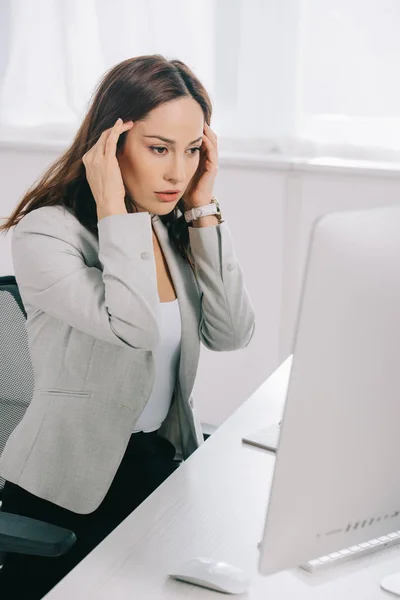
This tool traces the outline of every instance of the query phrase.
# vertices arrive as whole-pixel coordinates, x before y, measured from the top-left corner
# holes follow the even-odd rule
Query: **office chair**
[[[3,450],[8,438],[23,416],[32,397],[34,382],[33,371],[29,351],[27,334],[25,326],[26,314],[14,276],[2,276],[0,280],[0,455]],[[76,541],[76,536],[72,531],[41,521],[1,511],[1,499],[5,481],[0,476],[0,583],[1,581],[1,569],[5,553],[19,553],[46,556],[59,556],[67,552]]]

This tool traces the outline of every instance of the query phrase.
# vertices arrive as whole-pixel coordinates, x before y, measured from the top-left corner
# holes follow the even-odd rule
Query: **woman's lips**
[[[159,193],[155,192],[155,193],[160,200],[167,202],[171,202],[176,200],[179,196],[180,192],[172,193]]]

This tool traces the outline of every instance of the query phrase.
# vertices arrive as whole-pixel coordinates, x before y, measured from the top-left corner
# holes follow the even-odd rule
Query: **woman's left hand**
[[[192,208],[206,205],[210,203],[213,193],[214,182],[218,171],[218,157],[217,136],[208,125],[204,121],[203,138],[203,143],[200,152],[200,159],[198,167],[192,179],[184,196],[184,203],[187,210]]]

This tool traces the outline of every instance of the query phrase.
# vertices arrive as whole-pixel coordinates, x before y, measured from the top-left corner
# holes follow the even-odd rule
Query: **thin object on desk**
[[[278,445],[279,441],[280,429],[280,423],[276,423],[272,425],[264,428],[263,428],[243,437],[242,440],[245,443],[264,449],[274,452],[276,452]]]

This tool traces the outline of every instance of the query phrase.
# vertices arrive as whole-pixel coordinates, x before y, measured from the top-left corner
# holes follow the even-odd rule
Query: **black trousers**
[[[87,514],[78,514],[38,497],[6,480],[2,496],[2,511],[34,518],[72,530],[78,539],[67,553],[59,557],[44,557],[25,554],[7,553],[4,558],[0,578],[0,593],[2,600],[39,600],[51,589],[158,487],[174,470],[177,465],[173,459],[175,455],[175,447],[155,432],[147,433],[140,432],[132,434],[121,464],[103,501],[94,512]]]

